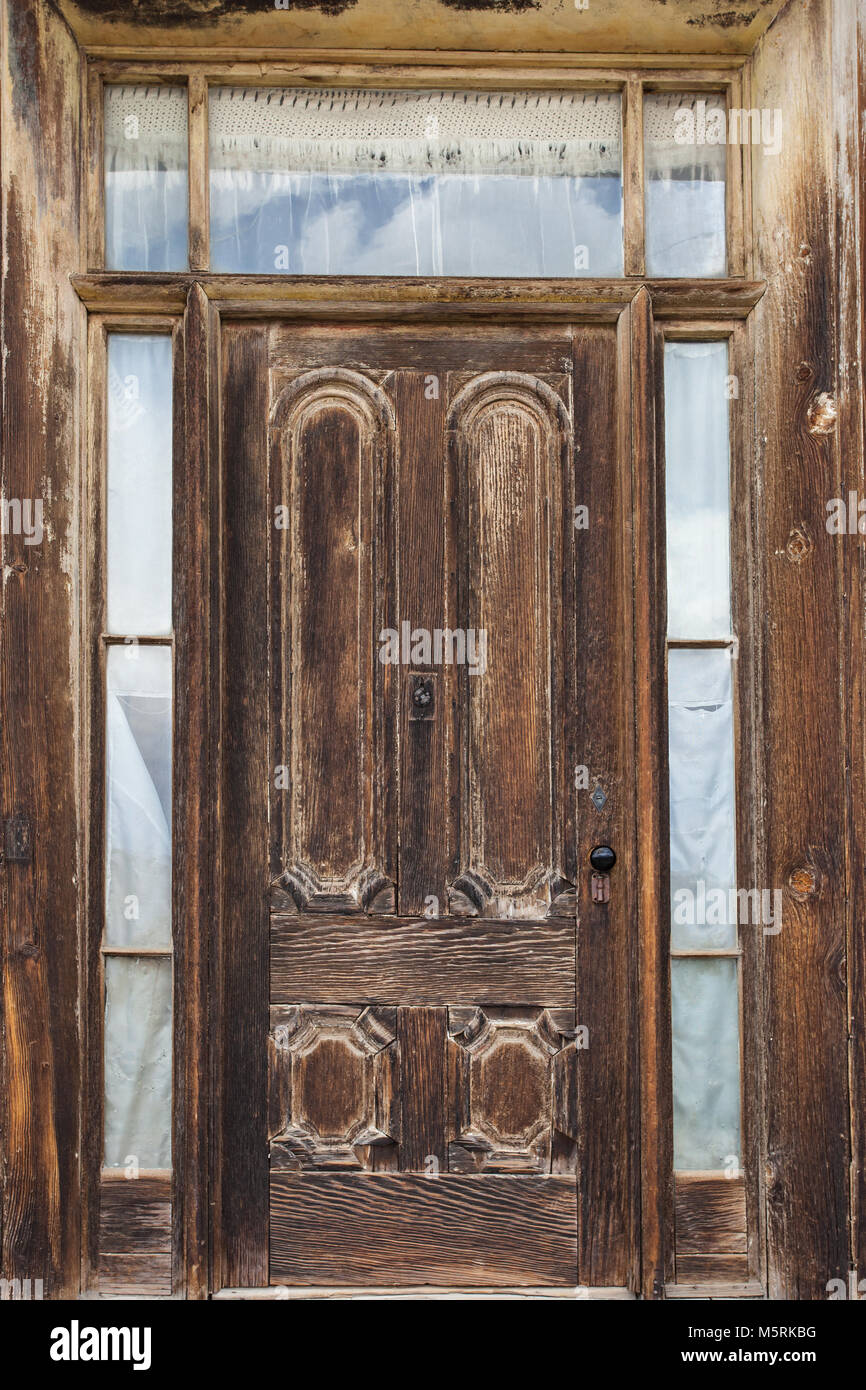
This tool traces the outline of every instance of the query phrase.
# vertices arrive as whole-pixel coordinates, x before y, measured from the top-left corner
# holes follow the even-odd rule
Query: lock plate
[[[410,675],[409,686],[409,713],[408,717],[410,722],[429,721],[434,720],[436,715],[436,679],[434,674],[414,672]]]
[[[593,902],[601,903],[605,903],[609,902],[610,894],[610,875],[606,873],[593,872],[591,879],[591,894]]]

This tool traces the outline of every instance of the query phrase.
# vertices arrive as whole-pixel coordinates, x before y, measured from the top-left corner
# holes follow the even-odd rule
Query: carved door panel
[[[223,329],[223,760],[221,782],[223,884],[219,982],[223,1039],[218,1072],[218,1234],[223,1284],[526,1285],[625,1284],[630,1276],[634,1089],[628,1067],[630,793],[628,591],[616,417],[617,354],[614,328],[384,330],[228,323]],[[615,836],[622,866],[609,904],[590,901],[588,851]]]

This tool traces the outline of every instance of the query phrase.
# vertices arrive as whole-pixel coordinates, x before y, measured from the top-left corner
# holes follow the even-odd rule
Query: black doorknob
[[[593,869],[600,873],[609,873],[615,864],[617,856],[613,849],[608,846],[597,846],[590,852],[590,862]]]

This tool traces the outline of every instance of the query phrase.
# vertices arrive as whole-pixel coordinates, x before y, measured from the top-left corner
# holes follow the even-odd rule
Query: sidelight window
[[[740,1169],[740,1088],[738,898],[736,890],[734,718],[735,643],[731,633],[728,343],[716,342],[668,342],[665,349],[665,447],[668,616],[668,671],[673,1070],[674,1098],[674,1167],[679,1171]]]
[[[172,342],[168,335],[113,333],[108,336],[106,550],[104,660],[106,805],[105,809],[103,946],[105,1005],[104,1066],[104,1163],[107,1169],[167,1169],[171,1159],[172,916],[172,823],[171,454]]]

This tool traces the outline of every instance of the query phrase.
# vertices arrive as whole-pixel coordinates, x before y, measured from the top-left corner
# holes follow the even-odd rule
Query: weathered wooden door
[[[630,569],[617,327],[328,327],[226,322],[222,341],[223,684],[221,804],[222,914],[219,979],[223,1042],[216,1074],[218,1238],[223,1284],[625,1285],[633,1275],[635,1188],[634,1081],[630,1061],[632,847]],[[591,900],[589,853],[599,843],[617,850],[608,903]]]

